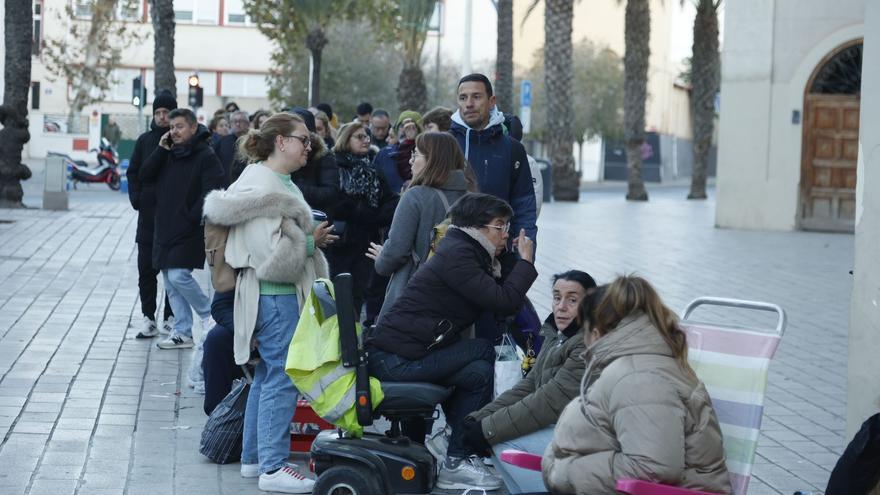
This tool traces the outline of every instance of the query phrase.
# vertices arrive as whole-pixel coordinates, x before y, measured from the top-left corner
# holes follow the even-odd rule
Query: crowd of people
[[[509,492],[615,493],[614,480],[624,476],[721,493],[730,492],[718,422],[705,390],[687,363],[684,332],[647,280],[624,276],[600,287],[588,273],[572,269],[553,278],[553,310],[540,329],[544,341],[532,370],[513,387],[493,399],[495,349],[510,317],[522,308],[538,273],[535,266],[538,209],[532,174],[517,121],[496,108],[491,82],[483,74],[470,74],[459,80],[456,109],[436,108],[423,115],[409,109],[396,116],[364,102],[346,123],[327,104],[248,114],[232,103],[217,112],[206,129],[167,92],[155,96],[151,129],[138,138],[128,171],[130,204],[139,212],[137,236],[139,283],[143,324],[137,338],[160,337],[159,349],[193,348],[193,310],[201,318],[204,340],[205,413],[210,414],[242,373],[240,365],[256,363],[244,418],[241,476],[257,479],[260,490],[309,494],[314,483],[289,462],[289,426],[299,394],[285,371],[289,345],[313,281],[342,273],[352,273],[355,305],[364,324],[370,374],[382,381],[430,382],[453,388],[442,405],[447,425],[429,437],[426,423],[405,425],[406,433],[437,456],[439,488],[495,490],[505,485]],[[210,301],[191,275],[206,264],[203,222],[228,227],[224,258],[236,273],[234,288],[218,290]],[[510,447],[544,456],[542,473],[504,465],[497,456]],[[162,273],[166,298],[164,321],[157,321],[157,274]],[[484,457],[494,457],[495,471],[485,467]],[[446,233],[438,240],[437,228],[444,223]]]

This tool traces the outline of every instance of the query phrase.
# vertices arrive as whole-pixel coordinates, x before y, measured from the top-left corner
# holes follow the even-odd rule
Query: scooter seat
[[[385,381],[380,384],[385,397],[374,411],[375,414],[390,417],[404,417],[410,415],[424,415],[431,414],[439,403],[445,400],[452,392],[451,388],[429,383],[417,382],[389,382]]]

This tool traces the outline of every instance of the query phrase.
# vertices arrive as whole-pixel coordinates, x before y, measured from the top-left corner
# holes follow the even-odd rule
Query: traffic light
[[[189,106],[193,108],[199,108],[203,106],[203,89],[200,85],[198,74],[192,74],[187,80],[189,89],[188,98]]]
[[[144,84],[141,76],[136,76],[132,81],[132,105],[136,107],[141,108],[146,105],[147,95],[147,90]]]

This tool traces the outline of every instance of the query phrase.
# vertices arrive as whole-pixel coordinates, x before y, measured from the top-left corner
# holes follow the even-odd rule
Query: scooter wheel
[[[313,495],[369,495],[382,494],[384,490],[379,482],[372,473],[365,468],[352,466],[334,466],[327,470],[319,476],[313,488]]]
[[[108,183],[108,185],[111,190],[118,191],[120,188],[121,180],[119,175],[113,175]]]

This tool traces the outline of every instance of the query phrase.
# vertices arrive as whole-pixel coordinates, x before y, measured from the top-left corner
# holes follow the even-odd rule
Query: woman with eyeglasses
[[[402,195],[392,221],[388,237],[384,244],[371,243],[367,256],[375,261],[375,269],[378,274],[391,277],[379,315],[385,312],[398,297],[417,268],[427,260],[434,226],[445,220],[451,205],[468,191],[476,192],[476,184],[462,153],[454,138],[446,133],[433,132],[417,135],[410,159],[413,177],[408,187]]]
[[[380,240],[380,230],[390,225],[399,198],[389,190],[382,176],[373,166],[369,158],[370,136],[365,125],[359,122],[352,122],[341,126],[334,149],[337,166],[339,170],[340,199],[331,213],[336,231],[341,238],[327,253],[332,275],[351,272],[353,279],[353,292],[355,307],[359,315],[373,268],[373,261],[364,255],[372,242]]]
[[[489,454],[475,451],[465,443],[465,417],[490,402],[493,389],[495,352],[490,340],[462,338],[482,313],[489,311],[504,316],[513,315],[524,303],[527,291],[538,276],[534,264],[534,243],[521,230],[513,243],[520,256],[506,253],[510,218],[514,215],[509,204],[491,194],[467,193],[452,205],[450,212],[450,226],[433,256],[416,271],[398,298],[380,317],[366,339],[371,374],[382,381],[427,382],[454,388],[452,394],[442,405],[451,433],[445,458],[442,462],[437,484],[440,489],[473,489],[494,490],[502,485],[500,478],[489,472],[476,456]]]
[[[204,212],[208,222],[230,227],[225,250],[225,261],[238,271],[235,293],[234,324],[234,356],[237,364],[244,364],[249,360],[252,340],[256,342],[261,358],[256,367],[246,409],[241,460],[241,476],[248,478],[258,478],[260,490],[288,493],[310,493],[313,483],[287,463],[289,455],[289,425],[295,411],[298,393],[285,371],[287,351],[299,318],[299,312],[316,278],[327,277],[327,264],[319,248],[325,248],[335,240],[327,223],[313,225],[311,209],[291,179],[291,174],[305,165],[310,147],[309,133],[301,117],[280,112],[268,118],[258,130],[252,130],[240,139],[239,148],[249,162],[238,180],[227,189],[214,191],[205,198]]]

